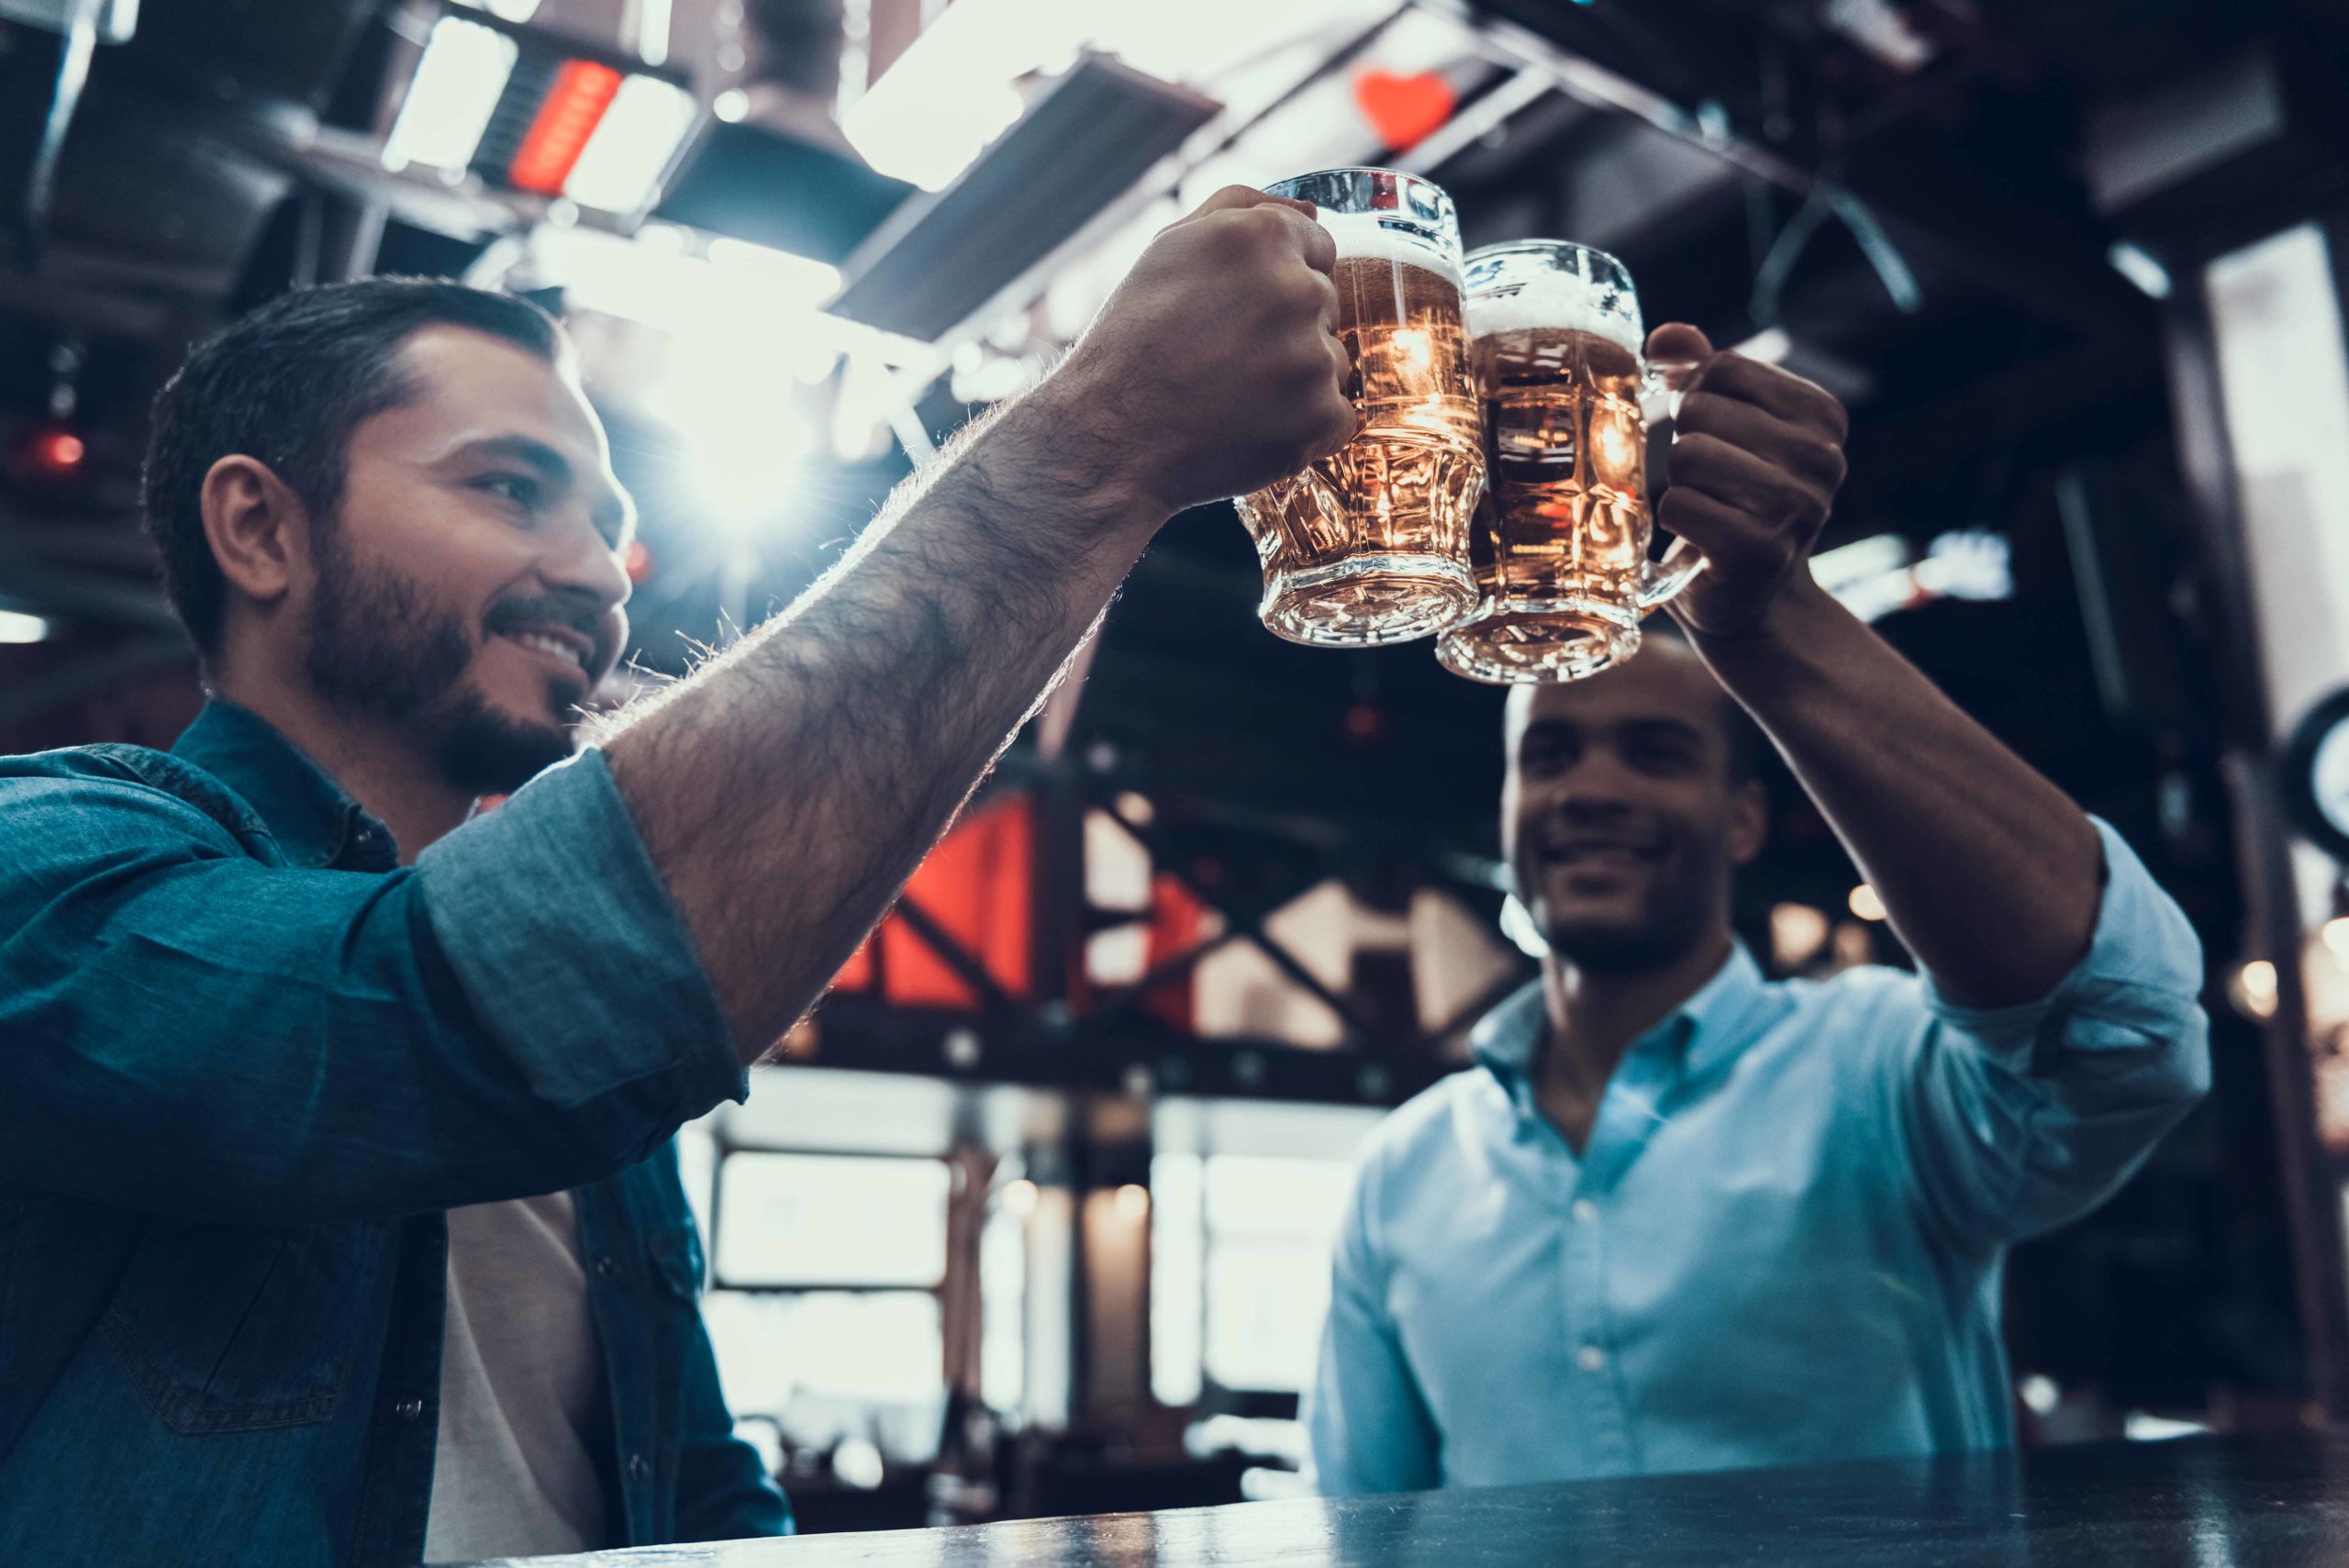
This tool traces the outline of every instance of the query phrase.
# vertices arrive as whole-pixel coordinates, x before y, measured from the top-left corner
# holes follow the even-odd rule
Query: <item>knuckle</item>
[[[1276,277],[1271,295],[1284,309],[1318,318],[1325,306],[1334,303],[1334,290],[1326,278],[1306,267],[1300,266],[1285,270]]]
[[[1712,432],[1702,430],[1683,430],[1670,449],[1669,462],[1673,474],[1686,476],[1692,473],[1702,473],[1719,467],[1724,456],[1730,450],[1727,442]]]
[[[1727,399],[1718,393],[1700,389],[1687,393],[1682,399],[1675,418],[1675,426],[1684,437],[1703,433],[1714,428],[1722,419]]]
[[[1241,260],[1257,253],[1264,248],[1267,228],[1255,209],[1225,209],[1208,216],[1200,224],[1202,241],[1217,255],[1227,260]]]
[[[1720,350],[1708,361],[1702,373],[1702,387],[1724,397],[1734,397],[1753,385],[1756,372],[1773,368],[1731,350]]]

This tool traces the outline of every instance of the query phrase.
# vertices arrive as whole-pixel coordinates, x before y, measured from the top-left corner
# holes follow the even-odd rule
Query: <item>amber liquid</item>
[[[1534,328],[1489,335],[1475,345],[1475,362],[1484,401],[1492,501],[1472,540],[1473,567],[1483,602],[1540,602],[1577,596],[1629,605],[1640,592],[1652,528],[1644,476],[1645,434],[1639,365],[1631,351],[1606,339],[1580,331]]]
[[[1333,272],[1341,297],[1341,338],[1352,363],[1347,392],[1361,417],[1361,428],[1345,446],[1297,476],[1241,499],[1238,511],[1257,546],[1267,585],[1265,624],[1283,635],[1311,641],[1376,643],[1425,635],[1464,613],[1474,597],[1464,574],[1471,517],[1483,487],[1486,465],[1480,413],[1457,284],[1442,272],[1381,257],[1341,259]],[[1311,586],[1284,589],[1301,573]]]

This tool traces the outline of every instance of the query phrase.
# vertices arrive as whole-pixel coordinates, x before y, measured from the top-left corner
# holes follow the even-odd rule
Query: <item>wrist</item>
[[[1181,508],[1163,499],[1140,463],[1147,444],[1120,438],[1106,417],[1107,400],[1087,385],[1082,373],[1065,363],[1005,407],[982,439],[989,462],[1002,470],[1008,483],[1025,483],[1069,514],[1072,520],[1094,529],[1131,526],[1152,532]]]
[[[1788,655],[1814,650],[1823,633],[1834,621],[1850,618],[1847,611],[1812,579],[1806,563],[1793,579],[1773,595],[1758,613],[1731,628],[1711,631],[1685,621],[1683,627],[1693,645],[1711,662],[1777,662]]]

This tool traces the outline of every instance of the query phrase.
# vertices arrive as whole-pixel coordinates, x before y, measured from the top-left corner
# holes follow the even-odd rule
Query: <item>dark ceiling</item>
[[[2013,540],[2017,596],[2010,605],[1943,605],[1887,620],[1885,630],[2061,781],[2115,812],[2150,814],[2155,739],[2111,729],[2096,704],[2053,495],[2059,473],[2082,464],[2116,473],[2155,553],[2182,562],[2156,306],[2106,263],[2121,227],[2093,210],[2081,173],[2087,123],[2097,108],[2243,49],[2349,54],[2349,27],[2331,5],[1912,0],[1898,8],[1934,52],[1918,70],[1898,69],[1825,24],[1826,5],[1715,0],[1492,0],[1472,15],[1602,67],[1706,120],[1727,157],[1632,118],[1549,95],[1432,172],[1458,198],[1473,243],[1526,233],[1567,233],[1617,250],[1639,278],[1650,319],[1692,319],[1726,344],[1776,325],[1794,339],[1793,364],[1845,389],[1853,405],[1852,476],[1828,542],[1894,531],[1920,545],[1950,529],[1990,529]],[[372,115],[392,24],[367,0],[188,0],[148,7],[135,43],[103,50],[63,154],[54,210],[38,234],[0,197],[0,449],[36,425],[66,363],[92,460],[69,488],[12,479],[0,491],[0,592],[94,652],[168,645],[131,515],[143,404],[191,335],[295,277],[328,272],[345,211],[297,151],[306,118],[361,128]],[[1171,526],[1112,614],[1077,731],[1141,783],[1348,824],[1347,831],[1487,845],[1497,778],[1497,694],[1442,676],[1423,646],[1347,654],[1279,644],[1252,625],[1254,559],[1226,507]],[[618,460],[643,501],[657,572],[640,595],[641,655],[674,670],[719,622],[709,553],[672,442],[619,423]],[[750,585],[750,607],[787,599],[833,555],[905,466],[898,460],[815,474],[790,531]],[[1842,216],[1827,216],[1798,248],[1770,320],[1753,316],[1756,272],[1820,180],[1854,196],[1916,282],[1915,308],[1904,310]],[[50,35],[0,24],[0,192],[20,190],[58,54]],[[385,233],[384,269],[455,271],[485,237],[394,219]],[[1828,877],[1831,849],[1805,850],[1785,875]],[[963,413],[938,392],[924,413],[942,430]]]

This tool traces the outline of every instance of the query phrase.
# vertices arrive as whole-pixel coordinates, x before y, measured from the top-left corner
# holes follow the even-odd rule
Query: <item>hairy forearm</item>
[[[1112,454],[1087,442],[1072,403],[1049,384],[909,480],[847,557],[788,609],[687,680],[620,716],[607,736],[607,757],[651,853],[684,916],[746,1062],[760,1057],[811,1003],[886,907],[1079,644],[1163,516],[1117,484]]]
[[[1738,638],[1694,639],[1709,667],[1765,729],[1882,899],[1896,931],[1954,999],[1977,1006],[2015,1005],[2043,996],[2086,954],[2101,901],[2101,851],[2092,825],[2065,795],[1950,702],[1922,673],[1824,593],[1807,584],[1780,595],[1759,625]]]

